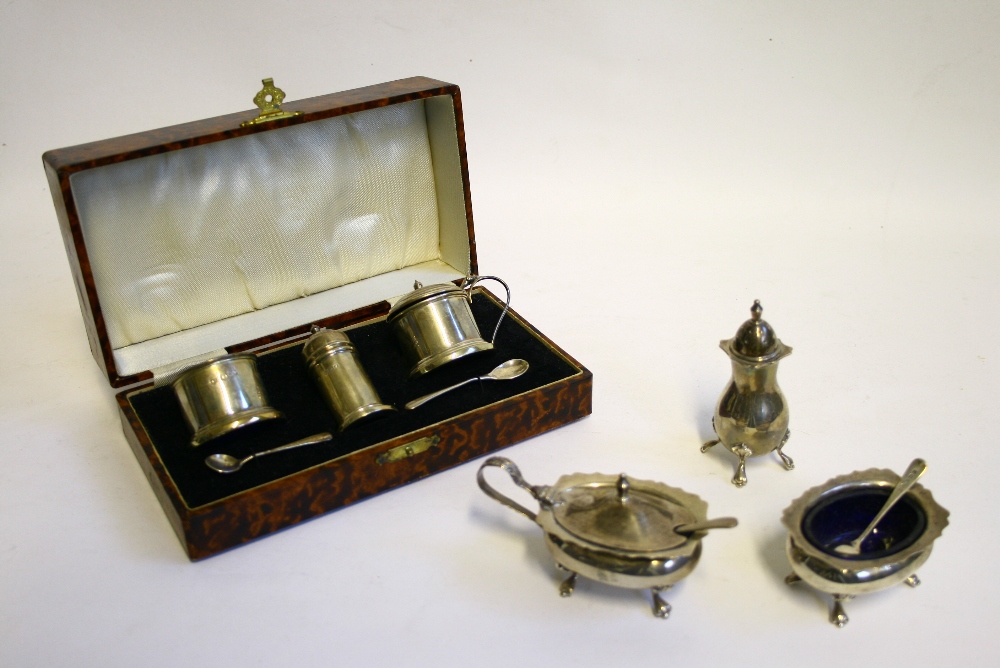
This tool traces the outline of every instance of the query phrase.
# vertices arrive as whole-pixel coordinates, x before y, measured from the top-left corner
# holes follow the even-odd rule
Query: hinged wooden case
[[[426,284],[456,280],[478,272],[459,87],[419,76],[414,78],[283,104],[283,112],[303,112],[245,125],[257,115],[245,112],[48,152],[43,158],[94,357],[115,388],[125,434],[191,560],[199,559],[536,435],[591,413],[592,374],[513,311],[503,322],[493,351],[469,357],[413,380],[384,319],[391,305],[418,280]],[[489,370],[505,359],[521,357],[532,365],[524,377],[452,393],[417,410],[396,412],[341,432],[309,375],[300,350],[313,325],[346,329],[383,401],[401,407],[406,401]],[[183,368],[223,353],[254,351],[272,405],[287,419],[244,428],[195,449],[169,381]],[[203,465],[205,456],[215,451],[244,456],[321,431],[334,432],[333,441],[258,460],[234,475],[222,476]],[[484,336],[493,331],[503,303],[477,287],[472,310]]]

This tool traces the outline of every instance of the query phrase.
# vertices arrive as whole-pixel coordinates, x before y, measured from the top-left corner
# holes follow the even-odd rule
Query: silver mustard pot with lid
[[[510,303],[510,289],[501,279],[491,276],[469,276],[459,286],[449,283],[424,286],[418,280],[414,284],[414,290],[400,299],[389,312],[387,320],[397,339],[407,360],[411,364],[410,377],[419,376],[457,359],[493,349],[493,341]],[[496,280],[503,285],[507,293],[507,302],[497,324],[490,342],[483,339],[471,309],[473,288],[480,280]]]

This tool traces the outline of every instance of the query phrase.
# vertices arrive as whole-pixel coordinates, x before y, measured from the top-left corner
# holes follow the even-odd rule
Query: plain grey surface
[[[419,3],[243,2],[103,3],[11,1],[0,6],[0,332],[0,664],[7,666],[108,665],[686,665],[988,665],[996,651],[998,529],[995,499],[1000,192],[1000,5],[992,2]],[[674,612],[666,623],[653,618],[643,595],[584,582],[565,600],[538,528],[481,494],[472,463],[203,562],[189,564],[121,433],[112,392],[91,358],[40,158],[45,150],[247,109],[262,77],[271,77],[293,100],[417,74],[444,79],[462,86],[480,267],[512,284],[515,308],[595,373],[594,416],[506,451],[533,484],[551,484],[562,472],[623,472],[685,488],[709,501],[711,516],[737,515],[740,527],[709,535],[699,569],[667,595]],[[917,455],[930,462],[923,482],[953,515],[914,591],[903,587],[847,603],[850,624],[840,631],[827,622],[828,600],[786,587],[780,512],[805,489],[838,474],[874,466],[900,470]],[[716,342],[733,335],[754,299],[794,354],[782,362],[778,378],[790,402],[794,473],[768,458],[751,461],[747,488],[732,488],[733,456],[697,452],[730,366]]]

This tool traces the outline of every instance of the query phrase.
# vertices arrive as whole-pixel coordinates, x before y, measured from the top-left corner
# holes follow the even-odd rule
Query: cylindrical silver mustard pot
[[[182,408],[186,420],[194,433],[190,444],[196,446],[242,427],[264,420],[284,417],[282,413],[269,406],[268,401],[256,364],[256,357],[251,354],[232,354],[213,359],[185,371],[173,382],[173,388]]]
[[[510,288],[496,276],[469,276],[460,287],[449,283],[424,286],[418,281],[414,283],[414,291],[400,299],[389,312],[387,321],[394,332],[411,367],[410,376],[419,376],[454,360],[473,354],[493,349],[493,341],[510,303]],[[482,338],[471,309],[471,290],[480,280],[496,280],[504,286],[507,294],[507,302],[489,343]]]
[[[747,457],[760,456],[776,451],[786,469],[791,471],[795,464],[782,450],[789,437],[789,414],[786,400],[777,382],[777,363],[792,352],[792,348],[782,343],[767,322],[761,319],[762,309],[759,300],[755,300],[751,310],[752,317],[741,325],[734,338],[721,341],[720,346],[732,360],[732,377],[717,403],[712,423],[718,438],[707,442],[701,447],[702,453],[720,443],[740,458],[732,483],[739,488],[747,483],[745,464]]]
[[[392,406],[383,404],[357,356],[355,347],[343,331],[316,328],[302,350],[311,374],[342,430],[361,419],[378,412],[395,410]]]

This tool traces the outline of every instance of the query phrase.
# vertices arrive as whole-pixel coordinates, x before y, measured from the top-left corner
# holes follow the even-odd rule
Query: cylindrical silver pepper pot
[[[451,284],[439,284],[424,286],[418,282],[414,282],[414,291],[405,296],[394,305],[387,316],[387,320],[402,348],[404,355],[411,364],[410,376],[419,376],[454,360],[473,354],[493,349],[493,343],[485,341],[482,337],[471,310],[471,289],[480,280],[491,279],[500,282],[507,291],[507,303],[494,331],[494,340],[500,323],[509,306],[510,292],[506,284],[498,278],[472,276],[467,278],[461,287]]]
[[[190,444],[196,446],[242,427],[264,420],[284,417],[282,413],[270,407],[256,364],[256,357],[251,354],[235,354],[216,358],[187,370],[173,381],[173,388],[182,408],[186,420],[194,433]]]
[[[704,453],[719,442],[740,458],[732,483],[739,488],[747,483],[745,464],[747,457],[761,456],[776,451],[786,469],[791,471],[795,464],[782,450],[790,435],[788,406],[776,378],[778,361],[791,353],[793,349],[780,341],[769,324],[761,319],[762,308],[757,299],[751,309],[752,318],[742,324],[734,338],[721,341],[720,346],[732,360],[732,377],[717,403],[713,419],[713,426],[718,438],[704,444],[701,449]]]
[[[378,412],[395,410],[392,406],[383,404],[357,356],[355,347],[345,333],[337,330],[317,329],[307,341],[302,350],[311,374],[342,430],[361,419]]]

